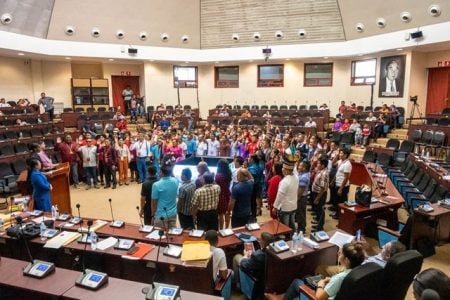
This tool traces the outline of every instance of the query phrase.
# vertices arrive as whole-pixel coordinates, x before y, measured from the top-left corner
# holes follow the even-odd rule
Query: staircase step
[[[395,129],[391,130],[391,133],[399,134],[403,135],[407,135],[408,133],[408,129]]]
[[[390,138],[401,140],[406,140],[408,139],[407,135],[393,133],[389,133],[388,135],[387,133],[387,137]]]
[[[361,161],[363,157],[363,154],[361,154],[351,153],[349,157],[349,158],[357,161]]]
[[[351,151],[352,154],[363,155],[364,155],[365,151],[366,150],[355,146],[352,146]]]

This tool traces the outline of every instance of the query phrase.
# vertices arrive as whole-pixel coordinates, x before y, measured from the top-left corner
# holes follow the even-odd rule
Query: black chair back
[[[398,149],[400,145],[400,141],[397,139],[389,139],[386,145],[386,148],[394,148],[392,149],[396,150]]]
[[[390,259],[388,261],[384,269],[383,283],[379,291],[381,292],[379,299],[402,300],[405,298],[407,291],[413,280],[414,276],[420,272],[423,260],[423,256],[416,250],[409,250],[396,254]]]
[[[338,293],[334,299],[337,300],[354,300],[358,299],[371,300],[376,300],[380,289],[383,289],[382,285],[383,279],[383,268],[375,263],[366,263],[355,268],[347,275],[343,281]]]
[[[318,108],[318,106],[316,105],[310,105],[309,110],[317,110]]]

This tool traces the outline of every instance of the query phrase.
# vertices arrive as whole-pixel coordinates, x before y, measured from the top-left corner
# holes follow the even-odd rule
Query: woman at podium
[[[33,190],[34,209],[43,211],[47,212],[51,212],[51,197],[50,195],[52,187],[48,181],[46,176],[41,172],[41,162],[37,159],[31,159],[29,163],[29,169],[28,171],[30,180]]]

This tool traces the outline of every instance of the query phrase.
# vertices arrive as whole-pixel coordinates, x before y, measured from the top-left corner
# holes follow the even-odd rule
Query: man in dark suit
[[[400,70],[400,65],[395,59],[386,64],[385,71],[385,77],[380,80],[380,92],[381,96],[390,97],[388,96],[394,97],[399,96],[402,89],[402,84],[398,78]]]

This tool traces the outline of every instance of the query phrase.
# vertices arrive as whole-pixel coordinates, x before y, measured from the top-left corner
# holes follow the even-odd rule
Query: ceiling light
[[[406,23],[410,22],[412,17],[411,18],[411,14],[408,12],[402,12],[401,15],[401,20]]]
[[[431,16],[436,17],[440,16],[441,13],[441,9],[439,5],[432,5],[428,8],[428,12]]]
[[[217,61],[214,63],[218,64],[221,62]]]
[[[1,22],[3,25],[7,25],[11,23],[12,21],[12,16],[8,13],[6,13],[1,15]]]
[[[255,32],[253,35],[253,39],[256,41],[259,41],[261,38],[261,34],[259,32]]]
[[[181,41],[184,43],[188,43],[189,41],[189,36],[188,35],[184,35],[181,37]]]
[[[169,39],[169,35],[166,33],[162,33],[160,37],[163,42],[167,42]]]
[[[123,39],[125,37],[125,33],[121,30],[118,30],[116,33],[116,37],[119,39]]]
[[[324,59],[328,59],[330,57],[326,56],[325,55]]]
[[[400,51],[404,50],[402,49],[404,48],[398,48],[395,50]]]
[[[70,60],[72,58],[68,57],[65,57],[66,60]]]
[[[282,31],[276,31],[275,33],[275,37],[280,40],[281,39],[282,39],[284,35]]]
[[[297,35],[301,38],[305,38],[306,34],[306,30],[304,29],[300,29],[297,34],[299,34]]]
[[[110,58],[109,57],[108,61],[114,61],[114,59]]]
[[[146,40],[148,35],[147,32],[143,31],[141,31],[139,35],[139,38],[144,41],[145,40]]]
[[[65,30],[65,34],[71,36],[75,33],[75,28],[72,26],[66,26]]]
[[[376,21],[377,27],[382,28],[384,28],[386,25],[386,20],[384,18],[380,17],[379,19],[378,17]]]
[[[364,24],[360,23],[357,23],[355,27],[357,31],[357,32],[362,33],[364,30]]]
[[[239,34],[235,33],[232,35],[232,39],[237,42],[238,40],[239,42]]]
[[[17,54],[17,55],[22,56],[26,55],[25,54],[20,52],[18,53]]]
[[[100,30],[97,28],[93,28],[91,32],[91,35],[96,38],[98,38],[100,35]]]

